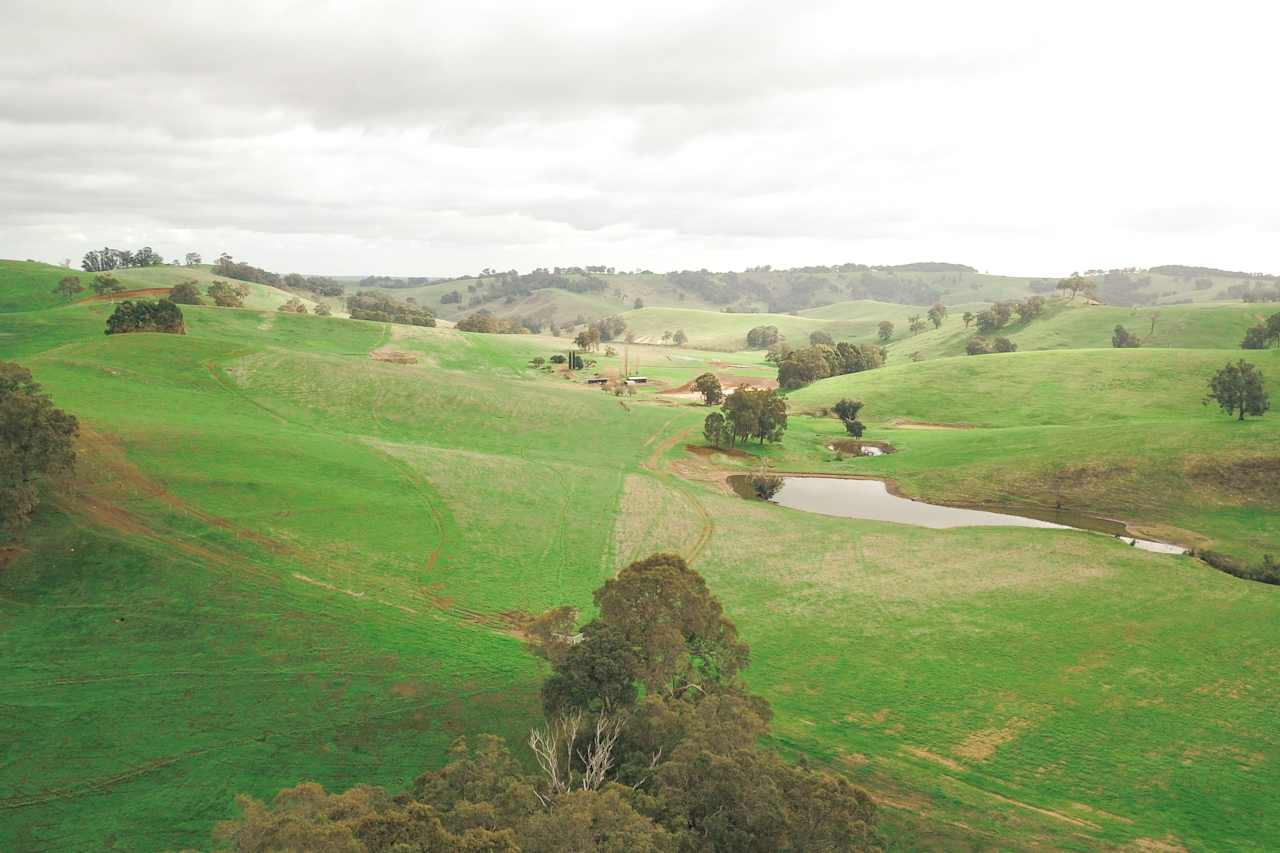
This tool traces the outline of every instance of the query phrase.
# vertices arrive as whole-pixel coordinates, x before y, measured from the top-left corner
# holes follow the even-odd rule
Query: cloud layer
[[[335,273],[450,274],[492,267],[595,263],[656,269],[946,259],[1009,273],[1057,274],[1077,267],[1185,262],[1280,271],[1280,171],[1274,167],[1278,122],[1271,107],[1274,68],[1267,39],[1276,22],[1262,4],[1219,4],[1192,14],[1153,4],[1073,4],[1049,13],[1026,3],[982,4],[718,3],[182,3],[92,4],[0,1],[13,49],[0,56],[0,256],[58,260],[95,246],[149,243],[163,254],[230,252],[272,269]]]

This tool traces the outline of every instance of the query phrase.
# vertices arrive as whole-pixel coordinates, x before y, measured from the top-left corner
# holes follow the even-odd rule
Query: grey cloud
[[[1050,18],[1033,4],[720,3],[465,2],[308,3],[1,1],[10,49],[0,55],[0,255],[75,256],[91,245],[152,233],[161,252],[231,250],[268,266],[335,272],[373,271],[380,263],[420,273],[585,261],[578,252],[617,252],[608,263],[664,267],[845,260],[854,257],[888,261],[937,257],[1033,270],[1062,256],[1162,252],[1170,235],[1259,257],[1237,265],[1265,268],[1266,249],[1222,237],[1231,230],[1275,228],[1280,187],[1269,161],[1275,121],[1267,112],[1242,140],[1199,125],[1155,126],[1148,119],[1171,101],[1188,115],[1208,109],[1146,69],[1143,104],[1123,80],[1144,21],[1083,2]],[[1161,35],[1173,50],[1180,35],[1196,45],[1198,93],[1230,91],[1236,105],[1266,98],[1265,75],[1241,76],[1239,62],[1265,62],[1261,45],[1215,55],[1205,22],[1166,11]],[[1212,179],[1189,180],[1183,164],[1229,146]],[[1123,60],[1116,65],[1077,61],[1082,41]],[[1230,202],[1244,190],[1253,206],[1241,214]]]

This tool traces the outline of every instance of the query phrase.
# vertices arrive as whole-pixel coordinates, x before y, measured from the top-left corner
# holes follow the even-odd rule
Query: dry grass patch
[[[700,518],[682,494],[664,486],[655,478],[641,474],[632,474],[625,478],[619,513],[614,525],[614,537],[618,564],[624,565],[656,551],[682,552],[697,540],[701,527]]]
[[[967,769],[961,764],[953,760],[931,752],[923,748],[908,746],[903,746],[900,750],[906,753],[942,766],[957,772],[963,772]]]
[[[952,749],[953,753],[962,758],[978,762],[985,761],[994,756],[998,748],[1017,739],[1023,731],[1031,725],[1030,721],[1019,718],[1010,719],[1003,727],[982,730],[971,734],[960,744]]]
[[[1205,456],[1188,457],[1185,467],[1186,476],[1198,491],[1205,492],[1226,503],[1275,503],[1280,502],[1280,456],[1257,456],[1229,459]]]

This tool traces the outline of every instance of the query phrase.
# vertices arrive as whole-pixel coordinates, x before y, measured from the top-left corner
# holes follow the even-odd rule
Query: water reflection
[[[937,505],[893,495],[882,480],[805,476],[784,476],[782,489],[772,499],[773,503],[793,509],[827,515],[908,524],[938,529],[973,526],[1006,526],[1063,529],[1083,529],[1112,535],[1136,547],[1161,553],[1182,554],[1186,551],[1179,546],[1127,536],[1123,524],[1110,520],[1074,513],[1048,511],[1013,514],[978,508]],[[754,498],[748,475],[730,476],[730,483],[740,496]]]

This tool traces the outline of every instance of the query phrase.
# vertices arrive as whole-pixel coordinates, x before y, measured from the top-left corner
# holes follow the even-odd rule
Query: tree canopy
[[[874,829],[875,807],[867,794],[839,775],[789,764],[759,742],[768,735],[771,712],[765,700],[748,693],[739,676],[750,660],[750,652],[701,576],[676,554],[656,554],[625,567],[594,594],[598,615],[574,634],[575,609],[558,607],[530,623],[531,649],[550,660],[553,670],[543,687],[547,723],[530,734],[529,742],[538,770],[528,773],[501,740],[490,736],[456,740],[442,769],[422,774],[400,795],[362,784],[336,795],[311,782],[282,790],[269,804],[241,796],[238,817],[219,826],[214,838],[244,853],[313,850],[389,853],[464,851],[495,853],[615,853],[869,851],[882,849]]]
[[[748,349],[767,349],[780,341],[779,331],[776,326],[767,325],[754,327],[747,332],[746,341]]]
[[[762,445],[765,441],[779,442],[787,427],[786,401],[773,389],[758,389],[742,386],[724,400],[722,408],[729,433],[731,446],[741,439],[757,438]]]
[[[886,355],[882,347],[870,344],[858,345],[842,341],[834,347],[821,344],[780,354],[778,361],[778,383],[784,390],[792,390],[824,378],[878,368],[883,365]]]
[[[134,301],[126,300],[117,304],[114,311],[107,321],[105,333],[109,335],[116,334],[140,332],[159,332],[179,334],[186,334],[185,322],[181,311],[176,304],[168,299],[162,299],[155,301],[142,300]]]
[[[194,280],[182,282],[174,286],[171,290],[168,298],[176,304],[200,305],[203,301],[197,286],[198,282]]]
[[[73,440],[79,430],[76,418],[54,407],[30,372],[16,363],[0,361],[0,527],[13,531],[27,523],[39,500],[38,484],[41,479],[71,471],[75,461]]]
[[[833,406],[832,411],[840,418],[848,433],[856,438],[860,438],[865,430],[864,424],[857,418],[863,406],[863,402],[845,398],[840,400]]]
[[[62,278],[55,288],[54,292],[67,298],[71,298],[83,291],[83,287],[78,276],[70,275]]]
[[[1140,348],[1141,342],[1137,336],[1128,330],[1122,325],[1116,325],[1112,337],[1112,346],[1116,348]]]
[[[709,406],[719,404],[725,397],[718,377],[712,373],[705,373],[694,379],[694,387],[697,392],[702,395],[705,405]]]
[[[1239,359],[1235,364],[1229,362],[1211,378],[1207,398],[1216,401],[1223,411],[1230,415],[1238,412],[1238,420],[1244,421],[1246,415],[1262,416],[1269,408],[1269,397],[1265,389],[1263,375],[1254,364]]]
[[[207,290],[209,297],[214,300],[215,305],[220,307],[241,308],[250,291],[246,284],[234,284],[221,280],[215,280],[209,286]]]
[[[395,299],[387,295],[371,291],[361,291],[347,298],[348,314],[353,319],[370,320],[400,324],[431,327],[436,325],[436,320],[430,310]]]

